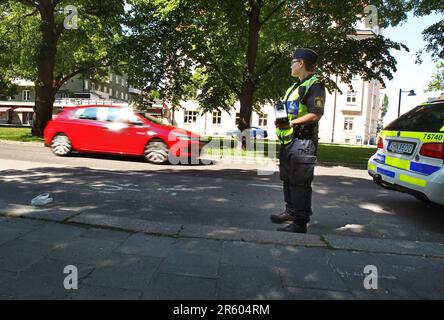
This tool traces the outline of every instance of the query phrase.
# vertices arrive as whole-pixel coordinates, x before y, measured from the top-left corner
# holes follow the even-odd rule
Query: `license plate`
[[[387,148],[388,151],[395,153],[407,155],[412,155],[413,152],[416,145],[415,143],[402,142],[398,141],[390,141]]]

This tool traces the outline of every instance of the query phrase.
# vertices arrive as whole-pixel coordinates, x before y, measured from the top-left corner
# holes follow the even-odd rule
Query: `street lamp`
[[[398,117],[400,116],[401,100],[401,94],[404,93],[409,92],[408,96],[416,96],[416,94],[413,89],[409,91],[402,91],[402,89],[399,89],[399,96],[398,113]]]

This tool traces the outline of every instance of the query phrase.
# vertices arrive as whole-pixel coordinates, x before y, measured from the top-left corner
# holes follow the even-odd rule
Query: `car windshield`
[[[418,106],[387,125],[383,130],[398,131],[428,132],[439,132],[443,128],[444,124],[444,103],[437,104]]]

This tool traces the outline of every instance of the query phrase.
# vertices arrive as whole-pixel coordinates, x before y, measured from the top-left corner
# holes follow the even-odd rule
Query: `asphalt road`
[[[28,206],[33,197],[48,191],[54,199],[52,207],[77,211],[81,214],[87,212],[164,222],[269,230],[279,227],[269,221],[269,215],[283,211],[283,199],[281,185],[277,172],[271,175],[257,174],[265,165],[237,162],[220,162],[210,165],[168,165],[162,166],[145,163],[143,159],[113,156],[77,154],[66,158],[57,157],[47,148],[35,143],[13,143],[0,141],[0,202]],[[430,206],[408,195],[383,189],[373,184],[366,171],[337,166],[317,166],[315,174],[313,202],[314,213],[308,233],[323,235],[332,234],[352,235],[362,237],[444,242],[444,207]]]

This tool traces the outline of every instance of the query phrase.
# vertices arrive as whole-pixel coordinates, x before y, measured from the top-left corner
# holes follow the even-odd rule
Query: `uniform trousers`
[[[280,171],[280,178],[283,182],[284,199],[286,204],[286,211],[294,217],[294,224],[304,225],[308,223],[312,214],[312,183],[314,175],[314,169],[316,160],[317,146],[317,142],[310,139],[296,139],[287,144],[282,144],[279,157],[280,161],[279,167]]]

